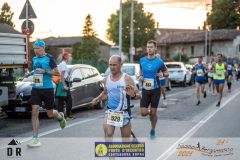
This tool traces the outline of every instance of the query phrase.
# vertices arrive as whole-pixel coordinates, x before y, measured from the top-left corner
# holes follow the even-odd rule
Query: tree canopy
[[[15,13],[11,12],[11,7],[7,4],[9,3],[4,3],[1,9],[0,19],[0,23],[5,23],[13,27],[15,27],[14,23],[12,22],[12,18],[14,14]]]
[[[153,17],[153,14],[148,12],[144,12],[143,5],[142,3],[138,3],[136,0],[132,0],[134,1],[134,44],[135,48],[144,47],[149,39],[154,39],[156,31],[155,26],[155,21]],[[130,31],[131,11],[131,0],[126,0],[122,5],[122,47],[124,52],[129,52],[130,42]],[[108,39],[112,41],[117,45],[119,42],[119,16],[120,12],[118,9],[115,14],[112,14],[108,20],[108,24],[107,35]]]
[[[240,0],[213,0],[212,5],[212,10],[207,16],[207,21],[210,26],[211,29],[235,29],[238,27],[240,27]]]
[[[83,36],[81,40],[80,44],[73,46],[73,58],[76,60],[82,60],[80,61],[81,63],[84,61],[97,61],[99,56],[98,55],[98,46],[99,46],[97,38],[96,39],[97,34],[93,27],[93,25],[92,18],[90,14],[88,14],[85,19],[85,24],[83,28]]]

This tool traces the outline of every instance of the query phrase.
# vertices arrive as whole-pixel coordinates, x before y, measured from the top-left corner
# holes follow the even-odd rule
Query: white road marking
[[[78,121],[68,125],[66,125],[65,129],[75,126],[85,123],[96,120],[96,119],[103,118],[103,116],[99,116],[97,117],[92,119],[88,119],[80,121]],[[58,127],[59,128],[52,129],[48,131],[40,133],[39,136],[40,137],[42,137],[55,132],[61,131],[62,129]],[[21,142],[19,143],[23,143],[28,141],[32,138],[30,137],[26,138],[25,138],[17,141]],[[0,150],[3,149],[7,148],[9,146],[4,146],[0,148]]]
[[[216,109],[212,112],[208,114],[208,115],[204,117],[191,129],[184,135],[179,139],[171,146],[162,154],[156,159],[159,160],[167,160],[176,150],[177,145],[180,143],[182,143],[189,139],[192,135],[198,131],[199,129],[200,128],[210,119],[220,110],[226,106],[226,104],[227,104],[237,96],[240,94],[240,93],[238,90],[237,92],[221,104],[221,107],[220,107]],[[216,107],[215,104],[214,107]]]

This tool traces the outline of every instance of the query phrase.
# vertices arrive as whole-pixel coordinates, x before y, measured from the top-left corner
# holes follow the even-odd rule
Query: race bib
[[[222,78],[223,73],[222,72],[218,72],[216,73],[217,77],[218,78]]]
[[[161,78],[158,79],[160,80],[165,80],[165,77],[161,77]]]
[[[227,70],[232,70],[232,65],[228,65],[227,68]]]
[[[124,119],[123,111],[118,111],[116,112],[109,110],[107,117],[107,124],[112,126],[121,127],[123,126],[123,117]]]
[[[197,72],[197,76],[203,76],[204,74],[202,69],[198,69]]]
[[[145,78],[143,82],[143,88],[147,90],[149,90],[154,89],[154,80],[155,79]]]
[[[35,86],[43,86],[43,74],[34,74],[33,77],[33,82]]]

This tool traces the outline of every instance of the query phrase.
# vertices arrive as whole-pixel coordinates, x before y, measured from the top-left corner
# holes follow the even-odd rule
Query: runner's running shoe
[[[59,121],[59,124],[62,129],[64,129],[66,125],[66,121],[64,117],[64,113],[60,112],[59,114],[62,116],[62,120]]]
[[[150,133],[150,138],[155,138],[155,130],[151,130]]]
[[[38,138],[36,137],[32,137],[32,139],[28,142],[27,146],[28,144],[28,147],[37,147],[41,146],[41,144]]]

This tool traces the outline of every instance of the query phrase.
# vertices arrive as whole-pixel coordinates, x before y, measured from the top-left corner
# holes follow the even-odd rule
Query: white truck
[[[23,34],[22,34],[0,33],[0,107],[8,105],[10,103],[14,103],[14,101],[17,101],[16,92],[15,81],[16,83],[16,72],[15,74],[16,69],[21,69],[27,68],[28,63],[29,65],[28,58],[29,60],[28,49],[27,36]]]

